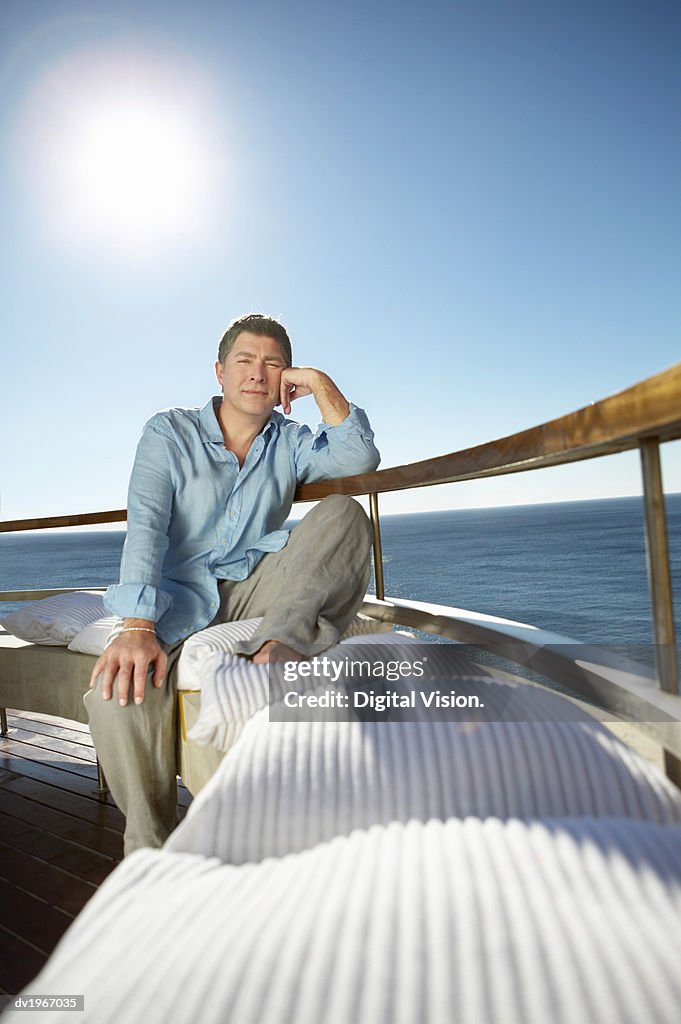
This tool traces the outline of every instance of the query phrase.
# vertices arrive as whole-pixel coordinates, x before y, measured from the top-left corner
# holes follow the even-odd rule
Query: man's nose
[[[251,369],[251,378],[255,381],[263,381],[265,378],[265,363],[259,364],[252,364]]]

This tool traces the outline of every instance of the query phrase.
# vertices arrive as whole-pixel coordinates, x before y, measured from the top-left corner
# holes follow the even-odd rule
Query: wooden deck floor
[[[48,716],[8,711],[8,735],[0,738],[0,993],[15,995],[34,978],[72,920],[123,856],[123,817],[110,797],[98,794],[96,760],[88,726]],[[187,790],[179,784],[180,814],[184,813],[192,798]]]

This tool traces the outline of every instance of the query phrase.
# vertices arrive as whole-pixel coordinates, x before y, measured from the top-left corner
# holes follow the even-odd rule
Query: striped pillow
[[[80,653],[98,655],[102,654],[113,631],[122,622],[119,617],[112,615],[97,620],[85,626],[73,639],[68,646],[68,650]]]
[[[20,608],[1,619],[0,623],[8,632],[21,639],[40,645],[67,646],[85,626],[103,617],[104,611],[102,596],[96,592],[84,591],[56,595],[39,601],[27,602]]]
[[[678,939],[681,923],[681,828],[623,820],[583,818],[542,822],[460,820],[400,823],[352,833],[299,854],[236,867],[208,858],[148,850],[133,853],[107,878],[62,939],[50,961],[26,990],[32,995],[83,992],[89,1020],[101,1024],[151,1024],[198,1020],[203,1024],[391,1024],[400,1021],[424,1024],[574,1024],[578,1022],[678,1024],[681,1002]],[[51,1009],[48,1020],[72,1024],[73,1013]],[[23,1019],[8,1011],[7,1024],[24,1024]]]
[[[456,723],[449,721],[270,721],[271,707],[260,710],[243,724],[234,713],[231,729],[233,747],[169,841],[167,849],[218,857],[225,862],[239,864],[297,852],[358,828],[399,821],[478,817],[535,819],[580,816],[609,816],[647,820],[657,824],[681,824],[681,793],[664,775],[586,714],[578,721]]]
[[[184,644],[177,664],[177,689],[185,691],[201,690],[205,664],[207,657],[220,655],[233,656],[234,647],[237,642],[249,639],[262,621],[262,617],[215,625],[202,630],[189,637]]]

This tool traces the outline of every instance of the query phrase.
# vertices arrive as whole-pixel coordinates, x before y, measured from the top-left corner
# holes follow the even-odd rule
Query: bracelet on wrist
[[[155,636],[157,631],[153,628],[147,627],[125,627],[119,632],[121,633],[133,631],[141,631],[153,633]]]

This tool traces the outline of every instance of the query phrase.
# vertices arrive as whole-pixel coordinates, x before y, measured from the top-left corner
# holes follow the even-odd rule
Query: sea
[[[630,497],[497,508],[467,509],[384,516],[381,521],[386,595],[458,607],[525,622],[591,643],[615,647],[652,644],[651,613],[647,577],[642,498]],[[125,531],[65,531],[0,534],[0,590],[105,586],[117,581]],[[675,598],[677,635],[681,635],[681,494],[666,495],[671,568]]]

